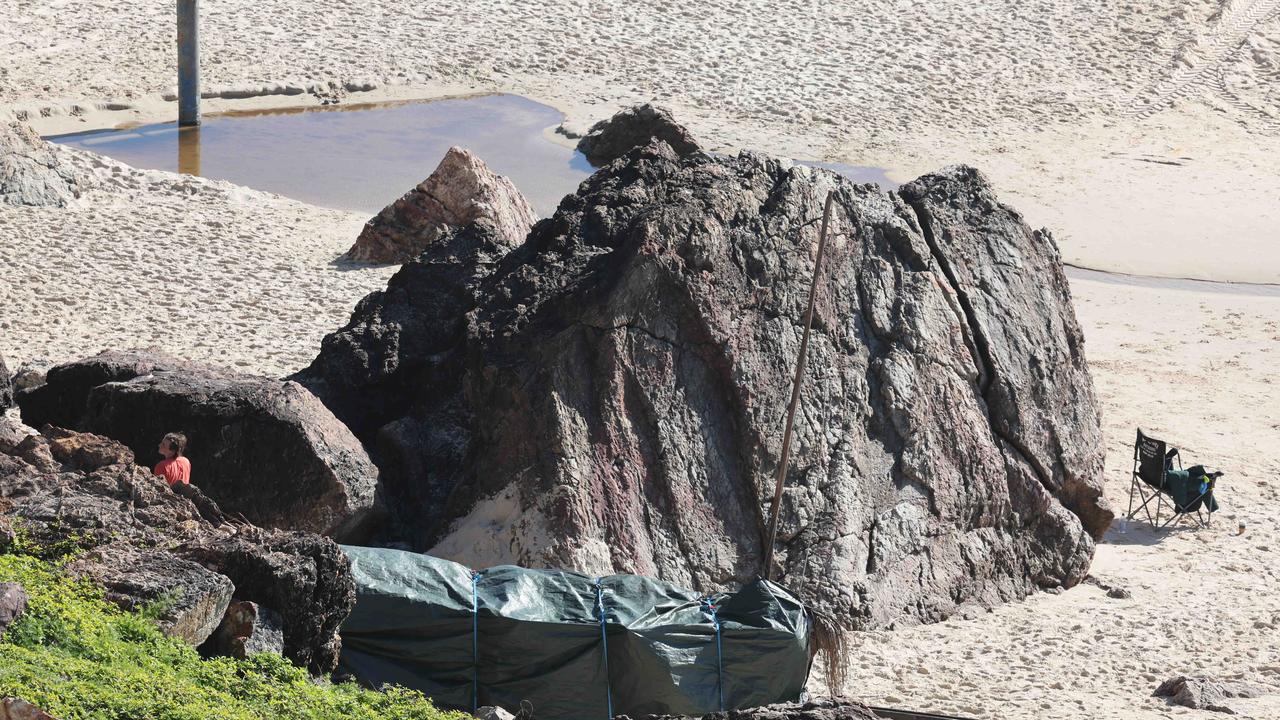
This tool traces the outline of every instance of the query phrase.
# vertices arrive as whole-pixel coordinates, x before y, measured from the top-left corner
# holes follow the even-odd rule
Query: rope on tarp
[[[722,642],[721,623],[718,616],[716,607],[708,597],[702,600],[704,610],[710,614],[713,625],[715,629],[717,656],[717,682],[719,711],[725,711],[724,695]]]
[[[477,572],[472,572],[472,596],[473,638],[473,713],[478,709],[478,669],[479,665],[478,650],[478,581],[481,575]]]
[[[608,662],[607,627],[607,614],[604,607],[603,596],[602,578],[597,578],[595,584],[597,599],[597,609],[600,622],[602,645],[602,653],[605,677],[607,709],[608,714],[605,720],[611,720],[614,716],[612,705],[611,687]]]

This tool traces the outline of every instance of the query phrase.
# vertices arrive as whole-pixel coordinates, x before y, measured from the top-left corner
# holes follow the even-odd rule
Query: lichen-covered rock
[[[634,150],[645,146],[656,140],[664,142],[680,156],[699,151],[699,145],[689,132],[673,118],[669,110],[648,103],[627,108],[592,126],[579,142],[577,147],[592,165],[599,167],[606,165]]]
[[[429,177],[379,213],[366,224],[356,242],[345,256],[352,261],[375,263],[404,263],[416,258],[453,229],[478,221],[489,223],[500,242],[510,249],[522,242],[537,218],[536,212],[511,181],[489,169],[482,160],[467,150],[452,146]]]
[[[645,574],[708,591],[761,574],[768,514],[825,195],[836,192],[831,244],[824,262],[775,555],[780,578],[812,604],[855,629],[940,620],[966,603],[988,605],[1082,580],[1111,513],[1102,498],[1099,416],[1068,291],[1053,241],[999,202],[978,172],[958,167],[919,179],[903,195],[749,153],[733,158],[678,154],[656,142],[595,174],[517,249],[500,260],[434,267],[430,251],[358,306],[350,324],[325,340],[320,358],[301,377],[374,451],[410,544],[475,567],[501,563]],[[475,230],[456,233],[456,245],[473,246]]]
[[[283,620],[279,614],[270,608],[250,601],[235,601],[228,606],[221,623],[202,652],[244,659],[253,654],[264,653],[283,654]]]
[[[29,127],[19,122],[0,123],[0,204],[51,207],[63,207],[81,195],[82,183],[73,170],[60,160],[53,149]]]
[[[201,645],[218,627],[232,598],[233,584],[230,579],[193,562],[179,558],[159,549],[139,549],[123,541],[98,547],[83,554],[67,565],[66,572],[92,582],[106,589],[106,598],[126,610],[140,610],[153,605],[158,606],[157,623],[163,632],[193,646]]]
[[[57,720],[55,717],[26,701],[22,699],[13,697],[0,698],[0,720]]]
[[[10,582],[0,582],[0,640],[2,640],[9,626],[25,612],[27,604],[27,596],[21,584]]]
[[[359,541],[384,514],[377,493],[378,472],[358,440],[311,393],[296,383],[245,375],[178,360],[150,350],[111,351],[50,369],[45,385],[19,394],[24,421],[52,423],[106,436],[126,444],[145,466],[158,461],[157,444],[167,432],[180,431],[188,437],[187,455],[193,466],[192,481],[227,512],[239,513],[257,525],[330,534],[342,541]]]
[[[194,486],[170,487],[146,469],[131,463],[128,449],[100,438],[62,444],[67,447],[118,447],[121,461],[79,470],[58,461],[49,449],[68,435],[59,438],[37,437],[44,443],[30,442],[30,448],[43,447],[45,452],[34,456],[52,465],[37,468],[16,452],[0,454],[0,518],[23,530],[32,543],[43,546],[76,544],[94,568],[85,572],[107,588],[156,588],[160,583],[137,577],[138,565],[170,567],[173,576],[189,571],[209,580],[200,587],[223,588],[224,581],[213,581],[180,561],[194,563],[230,582],[236,597],[279,609],[283,617],[284,656],[318,674],[335,668],[341,643],[336,631],[354,603],[355,595],[348,561],[333,540],[310,533],[265,529],[229,518]],[[141,554],[135,564],[122,559],[133,550]],[[214,628],[223,615],[219,610],[213,620]]]

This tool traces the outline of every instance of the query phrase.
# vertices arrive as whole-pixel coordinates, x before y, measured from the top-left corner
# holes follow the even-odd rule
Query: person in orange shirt
[[[168,433],[163,437],[158,448],[159,452],[164,458],[154,467],[154,474],[164,478],[170,487],[180,483],[185,485],[190,483],[191,466],[190,462],[184,455],[188,439],[182,433]]]

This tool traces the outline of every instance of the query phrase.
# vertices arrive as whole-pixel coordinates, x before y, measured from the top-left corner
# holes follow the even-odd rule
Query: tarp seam
[[[710,598],[704,598],[703,602],[706,609],[709,613],[715,630],[717,655],[717,677],[718,699],[719,709],[722,713],[725,709],[724,698],[722,641],[721,626],[716,607]]]
[[[478,658],[478,580],[481,575],[477,572],[472,572],[472,598],[473,636],[473,713],[478,709],[478,669],[479,665]]]
[[[597,605],[600,621],[602,645],[602,653],[604,668],[606,690],[607,710],[608,714],[605,720],[611,720],[613,716],[611,685],[609,673],[607,637],[607,616],[604,608],[602,578],[597,577],[595,585],[597,593]]]

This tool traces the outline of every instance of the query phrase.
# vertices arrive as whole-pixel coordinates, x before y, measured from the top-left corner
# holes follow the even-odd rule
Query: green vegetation
[[[438,710],[420,693],[399,689],[382,692],[368,691],[350,683],[335,685],[316,680],[279,656],[262,654],[243,661],[227,658],[204,660],[193,649],[160,633],[146,613],[125,613],[103,599],[101,589],[63,577],[57,562],[30,555],[0,555],[0,582],[21,582],[29,597],[27,612],[13,624],[0,644],[0,696],[12,695],[24,698],[63,720],[179,720],[285,718],[360,718],[432,720],[455,720],[467,716]]]

